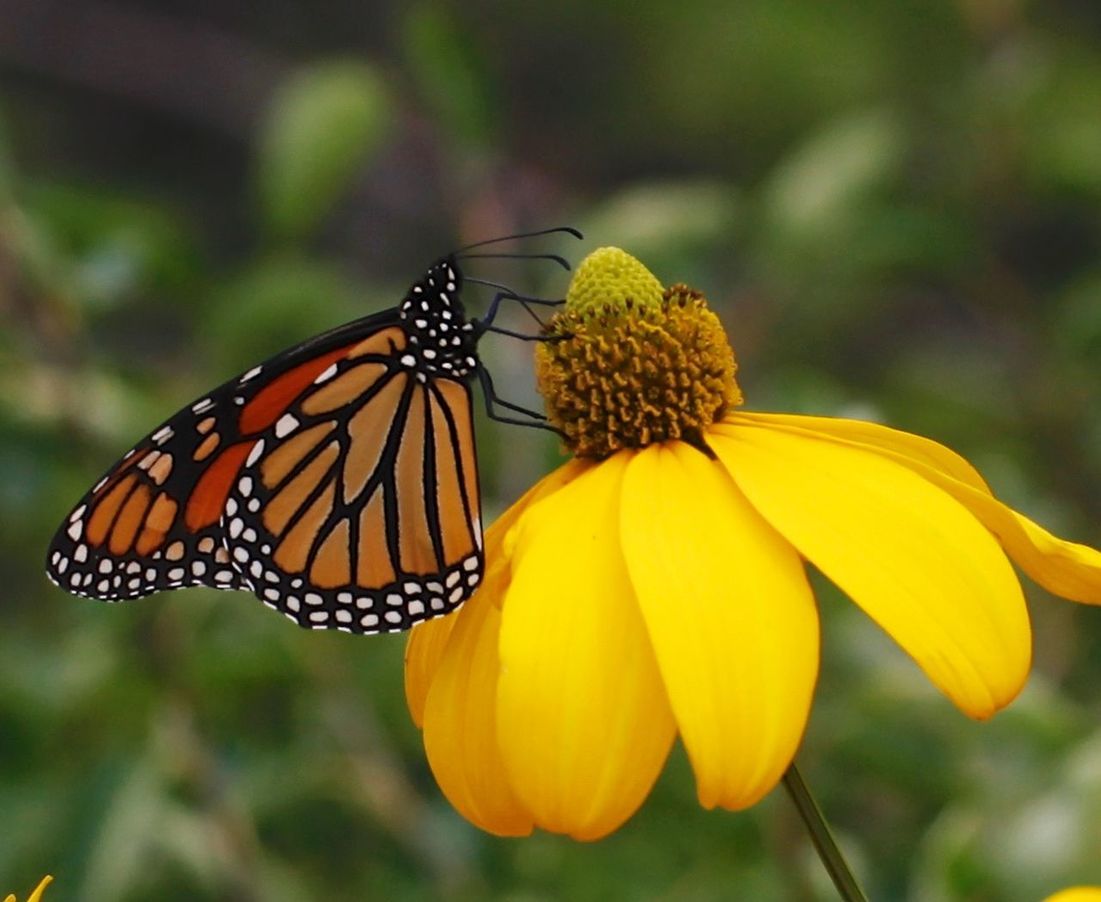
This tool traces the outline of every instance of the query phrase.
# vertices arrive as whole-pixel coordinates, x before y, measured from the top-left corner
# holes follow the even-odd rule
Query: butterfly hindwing
[[[399,327],[376,330],[316,375],[310,384],[285,406],[267,413],[268,423],[229,494],[223,524],[233,561],[248,576],[258,597],[302,626],[366,633],[402,630],[423,619],[450,612],[472,594],[482,574],[481,530],[469,387],[462,380],[430,377],[416,368],[407,334]]]

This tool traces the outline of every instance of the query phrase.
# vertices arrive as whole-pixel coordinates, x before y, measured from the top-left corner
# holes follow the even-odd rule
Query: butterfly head
[[[473,375],[477,367],[476,348],[476,335],[473,324],[467,320],[461,297],[463,276],[453,256],[442,259],[432,266],[421,279],[412,285],[399,307],[399,315],[420,369],[426,374],[464,378]]]

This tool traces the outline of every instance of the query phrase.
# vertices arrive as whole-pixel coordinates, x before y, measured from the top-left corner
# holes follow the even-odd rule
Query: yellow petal
[[[406,646],[404,660],[404,677],[406,698],[411,717],[416,726],[423,729],[424,707],[428,692],[437,672],[452,631],[458,619],[475,599],[471,599],[455,614],[420,622],[411,630]]]
[[[721,465],[684,443],[649,446],[630,462],[624,482],[621,522],[624,555],[683,740],[695,771],[700,802],[706,807],[745,808],[772,789],[791,762],[803,734],[817,673],[819,644],[817,611],[802,563],[794,549],[752,507]]]
[[[989,493],[989,488],[979,473],[965,458],[943,445],[924,437],[867,421],[839,418],[738,411],[728,417],[727,422],[799,429],[895,452],[940,471],[958,481]]]
[[[1071,600],[1092,604],[1101,604],[1101,552],[1084,545],[1060,539],[993,497],[977,472],[960,456],[933,441],[875,424],[849,420],[764,414],[739,414],[735,420],[782,427],[794,431],[807,431],[826,437],[872,448],[913,470],[951,494],[964,505],[996,536],[1012,559],[1029,577],[1052,593]]]
[[[674,722],[642,618],[630,586],[619,543],[619,504],[622,479],[630,454],[622,451],[584,473],[565,488],[527,509],[511,534],[513,575],[503,609],[500,641],[501,673],[498,686],[498,736],[511,784],[540,827],[584,840],[599,838],[621,825],[640,805],[660,771],[675,735]]]
[[[1043,902],[1101,902],[1101,887],[1093,886],[1078,886],[1065,889],[1047,897]]]
[[[502,612],[485,593],[500,589],[487,583],[485,590],[466,603],[459,615],[427,695],[424,712],[424,741],[428,761],[440,787],[453,806],[471,822],[489,832],[504,836],[528,835],[533,827],[532,818],[509,786],[497,742],[497,683],[499,663],[497,646]]]
[[[46,888],[53,880],[52,876],[48,875],[44,877],[28,899],[28,902],[40,902],[42,895]]]
[[[714,427],[707,439],[752,504],[791,543],[855,601],[913,657],[935,684],[971,717],[986,718],[1014,699],[1026,680],[1032,651],[1029,621],[1019,584],[999,544],[964,506],[924,477],[873,450],[776,428],[730,423]]]
[[[542,479],[504,512],[485,533],[484,548],[486,568],[482,589],[476,595],[490,594],[495,604],[500,605],[507,579],[509,567],[508,560],[502,549],[502,539],[528,506],[558,490],[593,464],[572,459]],[[405,687],[407,702],[413,721],[418,727],[422,726],[425,699],[448,643],[451,632],[463,609],[455,614],[422,622],[410,631],[405,653]]]

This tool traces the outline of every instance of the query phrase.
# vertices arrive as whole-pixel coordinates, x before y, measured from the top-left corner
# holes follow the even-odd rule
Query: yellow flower
[[[623,285],[648,287],[645,269],[618,251],[606,248],[582,265],[553,327],[558,337],[539,346],[536,368],[551,422],[562,431],[576,458],[545,477],[487,531],[485,584],[457,615],[417,626],[405,653],[407,698],[436,778],[452,804],[474,824],[500,835],[524,835],[537,827],[587,840],[602,837],[622,824],[646,798],[678,734],[690,757],[702,806],[745,809],[771,790],[792,761],[805,727],[818,668],[818,614],[804,568],[811,562],[893,637],[943,693],[970,717],[985,719],[1009,703],[1022,687],[1030,667],[1030,625],[1020,585],[1007,557],[1049,591],[1080,602],[1101,604],[1101,552],[1059,539],[997,500],[967,461],[933,441],[868,422],[740,411],[734,357],[719,322],[698,293],[679,285],[641,301]]]
[[[1101,887],[1089,886],[1078,886],[1065,889],[1047,897],[1043,902],[1101,902]]]
[[[41,902],[43,893],[46,888],[53,880],[52,876],[48,875],[43,878],[35,889],[28,898],[26,902]],[[17,902],[16,898],[14,894],[9,894],[3,902]]]

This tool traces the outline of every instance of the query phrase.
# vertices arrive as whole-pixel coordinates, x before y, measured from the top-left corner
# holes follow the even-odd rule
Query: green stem
[[[830,876],[842,899],[846,902],[867,902],[867,898],[854,877],[837,844],[824,817],[793,761],[783,778],[783,783],[808,831],[819,857]]]

